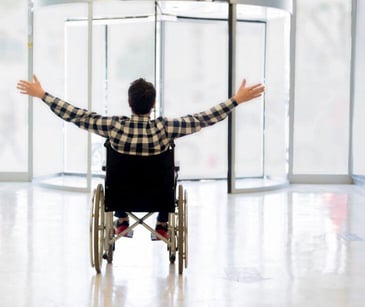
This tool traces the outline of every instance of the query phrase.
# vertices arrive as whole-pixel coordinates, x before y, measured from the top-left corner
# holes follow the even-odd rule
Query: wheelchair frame
[[[111,264],[113,260],[113,255],[116,241],[128,235],[135,228],[139,225],[144,226],[147,230],[151,232],[151,237],[156,237],[161,241],[166,243],[169,254],[169,258],[170,264],[174,264],[176,259],[176,253],[178,257],[178,272],[182,275],[184,267],[187,268],[188,260],[188,226],[187,193],[181,184],[178,185],[176,198],[177,175],[178,167],[174,167],[175,171],[175,192],[174,211],[169,213],[168,230],[168,239],[164,238],[144,221],[157,211],[144,212],[144,216],[140,217],[136,216],[132,211],[127,211],[128,216],[136,221],[118,235],[114,235],[113,211],[106,211],[105,200],[105,192],[102,184],[98,184],[96,188],[93,192],[90,216],[90,256],[91,266],[94,267],[97,273],[101,273],[102,263],[102,259],[107,260],[107,263]]]

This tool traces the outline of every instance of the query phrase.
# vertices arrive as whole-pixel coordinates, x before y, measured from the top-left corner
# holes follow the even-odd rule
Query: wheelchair
[[[183,274],[183,268],[187,268],[188,244],[187,193],[181,184],[177,185],[179,167],[175,166],[174,155],[174,144],[170,144],[167,151],[157,155],[145,156],[128,155],[119,153],[112,148],[109,141],[106,141],[106,166],[102,169],[106,171],[104,185],[100,184],[93,190],[90,218],[90,254],[91,266],[95,268],[96,272],[100,274],[103,260],[110,264],[113,260],[113,254],[117,240],[126,236],[132,237],[134,227],[141,225],[151,232],[151,239],[158,239],[166,243],[169,254],[169,260],[172,265],[178,257],[178,273]],[[168,231],[168,238],[163,237],[147,224],[146,219],[156,212],[169,212]],[[119,234],[115,236],[113,217],[113,211],[122,211],[135,221],[129,227]],[[144,216],[138,217],[135,213],[143,212]]]

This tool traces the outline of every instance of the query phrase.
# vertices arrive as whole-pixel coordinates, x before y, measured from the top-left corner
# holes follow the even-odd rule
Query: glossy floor
[[[225,182],[183,182],[189,197],[189,258],[188,268],[181,277],[177,272],[177,265],[169,265],[167,247],[161,242],[151,242],[149,233],[143,228],[137,228],[133,239],[123,238],[117,242],[114,262],[111,266],[104,263],[101,274],[96,275],[89,263],[89,194],[52,190],[26,183],[1,183],[0,191],[0,307],[8,307],[161,306],[253,306],[365,307],[365,187],[349,185],[295,185],[279,191],[251,194],[227,195]]]

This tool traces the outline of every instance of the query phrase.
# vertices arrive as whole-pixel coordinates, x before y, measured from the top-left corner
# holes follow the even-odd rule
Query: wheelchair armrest
[[[178,161],[175,161],[174,171],[175,173],[175,180],[174,178],[175,182],[175,187],[176,189],[176,184],[178,180],[178,173],[180,169],[180,166]]]
[[[179,161],[175,161],[174,171],[175,170],[177,173],[180,169],[180,162]]]

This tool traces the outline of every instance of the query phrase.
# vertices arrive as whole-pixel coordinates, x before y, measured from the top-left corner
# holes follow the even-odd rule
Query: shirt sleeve
[[[74,124],[80,128],[104,137],[109,137],[109,131],[112,126],[113,118],[109,117],[102,116],[96,113],[76,107],[58,98],[53,96],[46,92],[42,99],[50,108],[57,116],[66,121]]]
[[[232,111],[238,104],[230,99],[226,100],[228,101],[219,104],[206,111],[173,119],[166,119],[166,130],[168,137],[173,139],[194,133],[199,131],[203,128],[213,125],[225,119]]]

